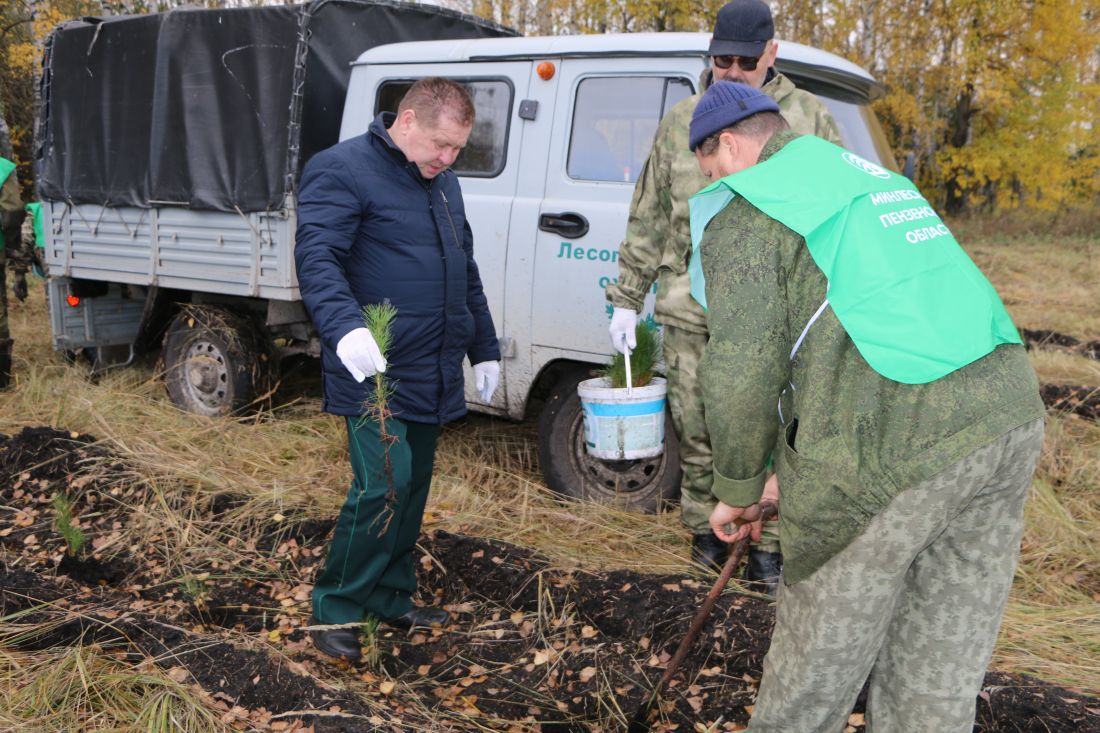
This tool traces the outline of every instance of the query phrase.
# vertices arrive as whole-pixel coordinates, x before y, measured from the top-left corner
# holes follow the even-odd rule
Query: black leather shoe
[[[775,552],[762,551],[750,546],[744,577],[746,581],[755,583],[772,598],[776,596],[783,563],[781,553]]]
[[[705,533],[694,534],[692,541],[691,558],[693,562],[716,572],[720,571],[728,558],[729,550],[728,544],[719,539],[714,533],[709,531]]]
[[[413,607],[411,610],[400,616],[386,621],[388,625],[405,630],[415,627],[423,627],[442,626],[446,624],[450,617],[449,613],[442,609],[434,607]]]
[[[352,661],[356,661],[360,659],[362,652],[360,642],[355,630],[348,628],[339,628],[335,629],[311,631],[311,635],[315,648],[328,655]]]

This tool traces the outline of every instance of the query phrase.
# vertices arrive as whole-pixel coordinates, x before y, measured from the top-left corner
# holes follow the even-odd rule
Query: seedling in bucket
[[[586,448],[591,456],[604,460],[630,460],[653,457],[662,453],[664,445],[664,414],[667,384],[663,378],[652,376],[659,354],[659,341],[654,329],[641,323],[636,330],[637,346],[628,357],[618,353],[602,376],[580,382],[578,389],[584,420]]]

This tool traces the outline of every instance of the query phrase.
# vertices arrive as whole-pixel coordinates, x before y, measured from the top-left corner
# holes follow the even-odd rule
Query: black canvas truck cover
[[[204,210],[250,212],[282,209],[306,159],[337,142],[352,62],[365,50],[386,43],[420,40],[474,38],[515,34],[502,26],[441,8],[396,2],[353,0],[321,0],[304,5],[221,9],[181,9],[150,15],[91,18],[65,23],[54,31],[47,42],[42,80],[42,102],[36,165],[39,198],[74,203],[145,207],[177,205]]]

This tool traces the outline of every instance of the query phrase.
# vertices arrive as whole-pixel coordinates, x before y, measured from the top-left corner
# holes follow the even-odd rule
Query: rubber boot
[[[728,544],[719,539],[713,532],[706,532],[693,535],[691,553],[692,562],[714,572],[720,572],[728,557],[729,551]]]
[[[778,552],[771,552],[758,549],[750,545],[744,579],[754,584],[772,598],[777,595],[778,585],[782,570],[782,555]]]
[[[9,388],[11,381],[12,351],[13,339],[0,340],[0,390]]]

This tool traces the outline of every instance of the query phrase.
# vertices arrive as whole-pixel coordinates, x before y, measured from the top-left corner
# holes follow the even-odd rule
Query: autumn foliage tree
[[[823,47],[865,66],[886,85],[887,94],[876,103],[876,110],[887,126],[898,157],[915,154],[922,188],[936,193],[949,212],[975,207],[1010,208],[1025,206],[1048,211],[1093,203],[1100,189],[1095,127],[1100,120],[1100,45],[1100,2],[1096,0],[965,0],[850,0],[824,3],[811,0],[783,0],[774,4],[779,35]]]
[[[977,208],[1031,208],[1048,211],[1093,204],[1100,193],[1100,151],[1096,141],[1100,104],[1100,0],[776,0],[772,2],[779,38],[824,48],[866,67],[885,85],[886,94],[874,103],[900,161],[913,154],[920,186],[951,213]],[[549,34],[687,30],[710,30],[721,1],[700,2],[639,0],[474,0],[450,4],[528,33]]]

